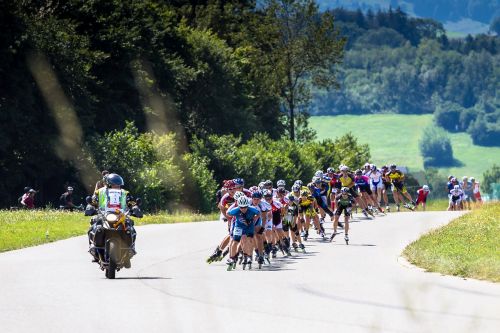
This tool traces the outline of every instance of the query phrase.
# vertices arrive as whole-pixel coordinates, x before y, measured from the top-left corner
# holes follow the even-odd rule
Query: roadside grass
[[[409,167],[411,172],[423,170],[423,159],[420,153],[418,143],[422,136],[424,128],[433,123],[433,116],[429,114],[423,115],[378,114],[376,115],[366,115],[314,116],[309,119],[309,127],[316,130],[318,139],[335,138],[351,132],[358,138],[358,142],[369,144],[372,162],[378,165],[390,163]],[[452,174],[461,178],[464,175],[481,179],[484,172],[495,164],[500,164],[500,147],[485,147],[474,145],[468,133],[449,133],[455,159],[461,162],[461,166],[438,168],[444,175]]]
[[[448,204],[448,199],[429,199],[428,197],[426,205],[426,211],[443,211],[447,210]],[[418,211],[423,211],[421,205],[420,205],[417,210]]]
[[[500,202],[486,204],[461,217],[454,220],[444,227],[434,230],[407,246],[402,254],[408,261],[429,271],[452,275],[500,282]]]
[[[89,217],[84,217],[82,212],[66,212],[54,210],[37,210],[33,211],[23,210],[18,211],[0,211],[0,252],[2,252],[46,243],[86,234],[89,226]],[[137,225],[192,222],[216,220],[219,214],[200,214],[184,212],[170,214],[164,213],[152,215],[145,215],[143,219],[134,219]]]

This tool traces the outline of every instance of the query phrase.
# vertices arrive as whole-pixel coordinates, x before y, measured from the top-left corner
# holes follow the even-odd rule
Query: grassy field
[[[490,203],[459,218],[442,228],[433,231],[411,244],[404,250],[403,255],[412,263],[433,272],[438,272],[446,274],[494,281],[500,283],[500,203]]]
[[[309,126],[317,131],[318,139],[333,138],[340,136],[348,132],[352,132],[358,138],[359,142],[369,144],[373,163],[378,164],[394,163],[409,167],[412,172],[423,170],[423,160],[418,147],[418,143],[425,127],[432,123],[432,115],[407,115],[386,114],[382,115],[371,115],[353,116],[349,115],[333,116],[319,116],[310,118]],[[481,179],[484,171],[492,167],[494,163],[500,164],[500,147],[484,147],[473,145],[471,138],[467,133],[450,134],[455,159],[462,162],[462,166],[440,169],[445,174],[452,174],[460,178],[465,175]]]
[[[82,213],[78,213],[64,212],[52,210],[45,210],[29,211],[23,210],[21,211],[0,211],[0,252],[2,252],[36,245],[86,234],[89,226],[89,217],[85,217]],[[142,219],[134,219],[137,225],[190,222],[213,220],[218,219],[218,214],[207,214],[209,215],[187,213],[146,215]]]

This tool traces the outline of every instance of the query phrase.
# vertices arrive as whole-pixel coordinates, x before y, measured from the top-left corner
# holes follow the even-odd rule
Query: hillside
[[[378,164],[394,163],[409,167],[412,171],[423,170],[423,160],[418,148],[418,144],[423,128],[432,123],[432,115],[374,115],[352,116],[348,115],[334,116],[319,116],[310,118],[310,127],[317,131],[318,139],[334,138],[342,135],[350,131],[358,138],[360,143],[365,143],[369,144],[373,163]],[[471,176],[481,179],[484,171],[490,168],[495,163],[500,164],[500,147],[484,147],[473,145],[469,136],[463,132],[455,134],[450,134],[455,158],[464,165],[457,167],[440,169],[445,174],[452,174],[459,177],[464,175]]]
[[[431,18],[439,21],[444,24],[447,29],[455,32],[475,34],[482,33],[486,33],[492,20],[496,17],[500,16],[500,3],[496,0],[463,0],[461,1],[453,0],[361,0],[352,1],[346,0],[317,0],[322,9],[328,9],[340,7],[353,10],[360,9],[364,11],[371,10],[375,11],[380,10],[386,10],[391,6],[395,8],[399,7],[412,16]]]

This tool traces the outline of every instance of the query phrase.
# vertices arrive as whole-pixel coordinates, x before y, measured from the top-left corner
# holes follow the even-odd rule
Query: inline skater
[[[389,199],[388,201],[387,191],[392,188],[392,184],[390,179],[387,175],[389,169],[388,166],[384,165],[381,169],[383,186],[382,193],[382,197],[384,201],[386,211],[390,213]],[[396,205],[398,202],[394,198]]]
[[[309,234],[309,230],[310,224],[312,219],[315,226],[319,231],[320,229],[319,220],[318,216],[316,212],[317,207],[317,203],[313,196],[311,195],[310,191],[302,190],[301,195],[298,202],[299,209],[299,213],[303,214],[305,218],[304,233],[303,240],[307,241]]]
[[[211,256],[207,259],[207,263],[211,263],[215,261],[219,261],[228,253],[224,251],[230,241],[231,217],[227,213],[228,208],[234,204],[235,200],[234,196],[236,192],[235,184],[233,180],[225,180],[223,189],[220,193],[224,193],[221,198],[219,202],[218,207],[220,211],[220,221],[226,224],[227,234],[216,248]]]
[[[349,190],[349,192],[354,199],[357,205],[361,207],[363,214],[368,218],[368,214],[366,210],[366,206],[362,200],[360,200],[359,196],[355,189],[355,184],[354,175],[351,174],[348,167],[344,165],[343,164],[340,168],[341,174],[339,178],[340,184],[341,182],[342,187],[347,187]]]
[[[417,195],[416,208],[418,208],[418,205],[421,204],[424,212],[426,209],[426,203],[427,197],[430,192],[429,187],[428,185],[423,185],[423,187],[421,189],[417,190]]]
[[[377,169],[376,165],[372,164],[370,167],[370,171],[365,176],[369,177],[370,183],[370,190],[373,192],[372,197],[373,200],[380,211],[380,212],[384,213],[384,211],[381,207],[382,193],[384,186],[382,177],[382,173],[381,171]]]
[[[367,208],[367,212],[374,217],[373,211],[373,207],[377,206],[373,203],[372,196],[372,192],[370,188],[370,178],[365,175],[363,175],[363,171],[359,169],[355,171],[355,176],[354,181],[360,195],[360,199]]]
[[[293,249],[297,252],[299,247],[305,254],[305,246],[303,245],[299,230],[300,230],[300,220],[298,212],[299,211],[298,200],[300,196],[296,196],[292,193],[289,193],[287,197],[288,201],[288,206],[286,212],[285,218],[284,219],[289,225],[290,242],[291,242]]]
[[[335,214],[333,226],[333,233],[330,238],[330,242],[332,242],[334,237],[337,235],[337,229],[339,218],[344,211],[344,220],[345,224],[344,233],[345,236],[344,239],[347,245],[349,241],[348,230],[349,232],[349,219],[352,210],[352,206],[355,201],[354,197],[352,196],[348,187],[343,187],[340,192],[335,198],[337,207]]]
[[[225,213],[230,217],[234,217],[234,224],[231,233],[230,258],[228,261],[228,270],[234,269],[236,265],[238,250],[238,246],[242,241],[242,247],[244,259],[243,264],[243,270],[248,264],[250,269],[252,264],[253,241],[255,226],[260,217],[260,212],[254,207],[250,206],[250,200],[247,196],[243,195],[237,199],[237,207],[232,208]],[[249,238],[253,240],[248,240]]]
[[[459,185],[457,184],[458,185],[454,185],[454,187],[450,192],[450,198],[449,202],[448,211],[456,210],[460,210],[461,208],[461,203],[463,195],[463,192]]]
[[[258,221],[255,226],[254,234],[255,234],[254,241],[255,239],[255,247],[257,250],[257,256],[256,260],[260,269],[264,261],[264,249],[265,245],[264,241],[265,239],[264,235],[266,222],[267,224],[268,212],[272,209],[266,202],[262,201],[263,195],[260,190],[255,190],[257,191],[252,192],[252,207],[255,207],[260,213],[260,217]]]
[[[411,210],[415,210],[415,203],[410,195],[407,190],[404,183],[405,175],[399,170],[395,164],[390,164],[390,170],[386,175],[391,179],[392,185],[392,190],[395,197],[396,197],[396,192],[399,196],[399,200],[405,204],[403,206]],[[408,203],[404,203],[404,199],[405,197],[408,201]],[[399,212],[399,205],[398,210]]]

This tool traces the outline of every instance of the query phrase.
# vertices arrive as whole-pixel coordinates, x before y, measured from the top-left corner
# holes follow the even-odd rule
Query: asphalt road
[[[80,237],[36,247],[0,254],[0,332],[262,332],[419,332],[500,332],[500,284],[428,273],[404,263],[399,256],[405,245],[430,229],[446,223],[459,214],[444,212],[390,214],[372,221],[361,220],[352,224],[350,245],[345,245],[341,234],[334,243],[324,243],[314,235],[307,244],[307,254],[296,254],[291,258],[279,258],[261,270],[243,271],[239,269],[227,273],[224,262],[208,265],[205,260],[224,233],[224,228],[219,222],[193,223],[173,225],[152,225],[138,228],[137,255],[133,260],[131,269],[118,272],[116,280],[107,280],[96,264],[90,262],[86,238]]]

